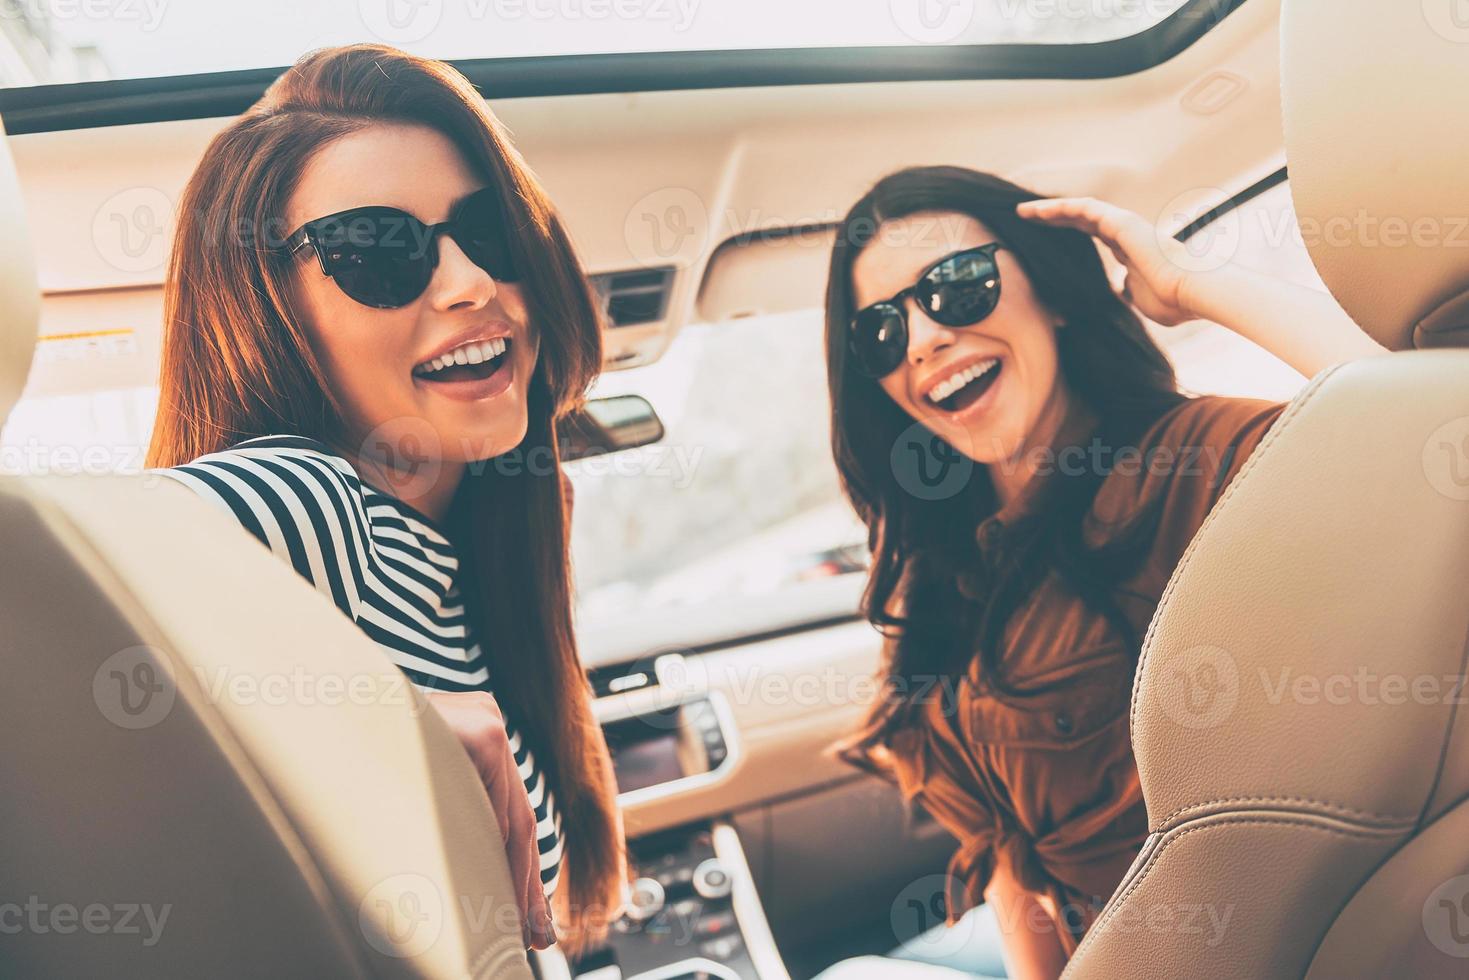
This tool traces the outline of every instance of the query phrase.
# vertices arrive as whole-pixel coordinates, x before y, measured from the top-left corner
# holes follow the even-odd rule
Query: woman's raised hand
[[[428,694],[429,701],[463,744],[488,794],[505,845],[522,924],[523,940],[528,948],[545,949],[556,940],[550,910],[540,878],[540,858],[535,817],[508,738],[504,717],[490,693],[474,691],[470,692],[435,692]]]
[[[1076,229],[1094,237],[1105,244],[1126,272],[1120,294],[1143,315],[1160,325],[1173,326],[1198,317],[1189,309],[1184,294],[1189,271],[1174,258],[1182,255],[1185,247],[1169,238],[1160,238],[1154,226],[1135,212],[1092,198],[1077,197],[1028,201],[1017,206],[1017,214],[1023,218],[1052,226]]]

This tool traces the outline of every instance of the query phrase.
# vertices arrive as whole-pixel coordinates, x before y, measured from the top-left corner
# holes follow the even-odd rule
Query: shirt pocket
[[[966,685],[967,695],[960,699],[960,714],[966,737],[974,743],[1008,747],[1062,750],[1073,748],[1106,732],[1129,709],[1136,661],[1121,645],[1106,647],[1078,657],[1073,665],[1016,683],[1037,693],[1004,698],[974,691]]]

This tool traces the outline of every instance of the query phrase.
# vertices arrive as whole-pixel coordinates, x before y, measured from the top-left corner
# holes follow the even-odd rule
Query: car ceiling
[[[1096,194],[1154,217],[1172,231],[1283,166],[1277,39],[1279,0],[1252,0],[1237,7],[1185,50],[1156,66],[1116,77],[934,80],[770,85],[489,99],[492,107],[562,213],[589,272],[602,274],[665,264],[675,269],[665,317],[654,323],[610,331],[609,358],[619,367],[656,356],[685,323],[820,306],[828,250],[820,236],[770,240],[749,232],[830,225],[877,177],[908,164],[950,163],[995,171],[1047,194]],[[36,384],[47,393],[151,383],[156,374],[157,324],[165,249],[161,240],[144,254],[120,253],[113,237],[130,222],[137,234],[164,223],[208,140],[229,121],[224,117],[23,133],[9,137],[22,180],[45,300],[43,335],[113,328],[134,332],[129,353],[98,366],[70,363],[64,375],[41,364]]]

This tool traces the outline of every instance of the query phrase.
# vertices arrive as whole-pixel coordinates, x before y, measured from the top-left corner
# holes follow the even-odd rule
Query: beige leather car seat
[[[158,978],[529,977],[501,842],[485,793],[457,740],[376,646],[291,571],[232,523],[170,480],[139,478],[0,478],[0,977],[153,977]],[[0,132],[0,420],[20,395],[36,339],[38,297],[15,172]]]
[[[1343,366],[1319,376],[1288,410],[1218,504],[1175,572],[1146,639],[1133,696],[1132,727],[1151,833],[1137,861],[1080,947],[1067,978],[1461,978],[1469,975],[1469,696],[1464,684],[1469,636],[1469,351],[1400,353]],[[1461,123],[1469,84],[1469,23],[1449,0],[1286,0],[1282,24],[1286,145],[1297,212],[1316,266],[1345,309],[1387,346],[1427,348],[1469,344],[1469,129]]]

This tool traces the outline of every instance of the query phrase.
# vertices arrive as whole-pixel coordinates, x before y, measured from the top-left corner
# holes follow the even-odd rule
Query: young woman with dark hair
[[[841,751],[849,761],[890,778],[958,838],[946,899],[951,922],[987,901],[987,910],[964,918],[972,937],[909,943],[894,955],[944,963],[972,976],[1055,977],[1137,853],[1146,832],[1144,807],[1130,744],[1127,709],[1143,634],[1185,545],[1284,406],[1253,400],[1183,395],[1171,367],[1134,310],[1163,325],[1210,318],[1253,340],[1308,376],[1336,361],[1381,352],[1326,296],[1233,267],[1189,274],[1179,252],[1136,214],[1089,199],[1047,200],[996,177],[956,167],[903,170],[880,181],[841,222],[832,259],[826,313],[833,452],[849,499],[867,525],[873,561],[863,612],[885,635],[885,696]],[[1106,276],[1094,239],[1108,247],[1127,272],[1121,296]],[[853,961],[836,968],[844,976],[893,966]]]
[[[380,46],[359,45],[313,52],[282,75],[260,101],[211,141],[183,196],[167,282],[160,404],[149,462],[219,505],[293,567],[385,649],[461,738],[489,791],[508,850],[529,946],[553,942],[548,893],[572,945],[596,934],[621,901],[623,847],[609,759],[573,638],[565,492],[557,458],[556,421],[576,406],[601,365],[597,309],[559,218],[472,85],[450,66]]]

